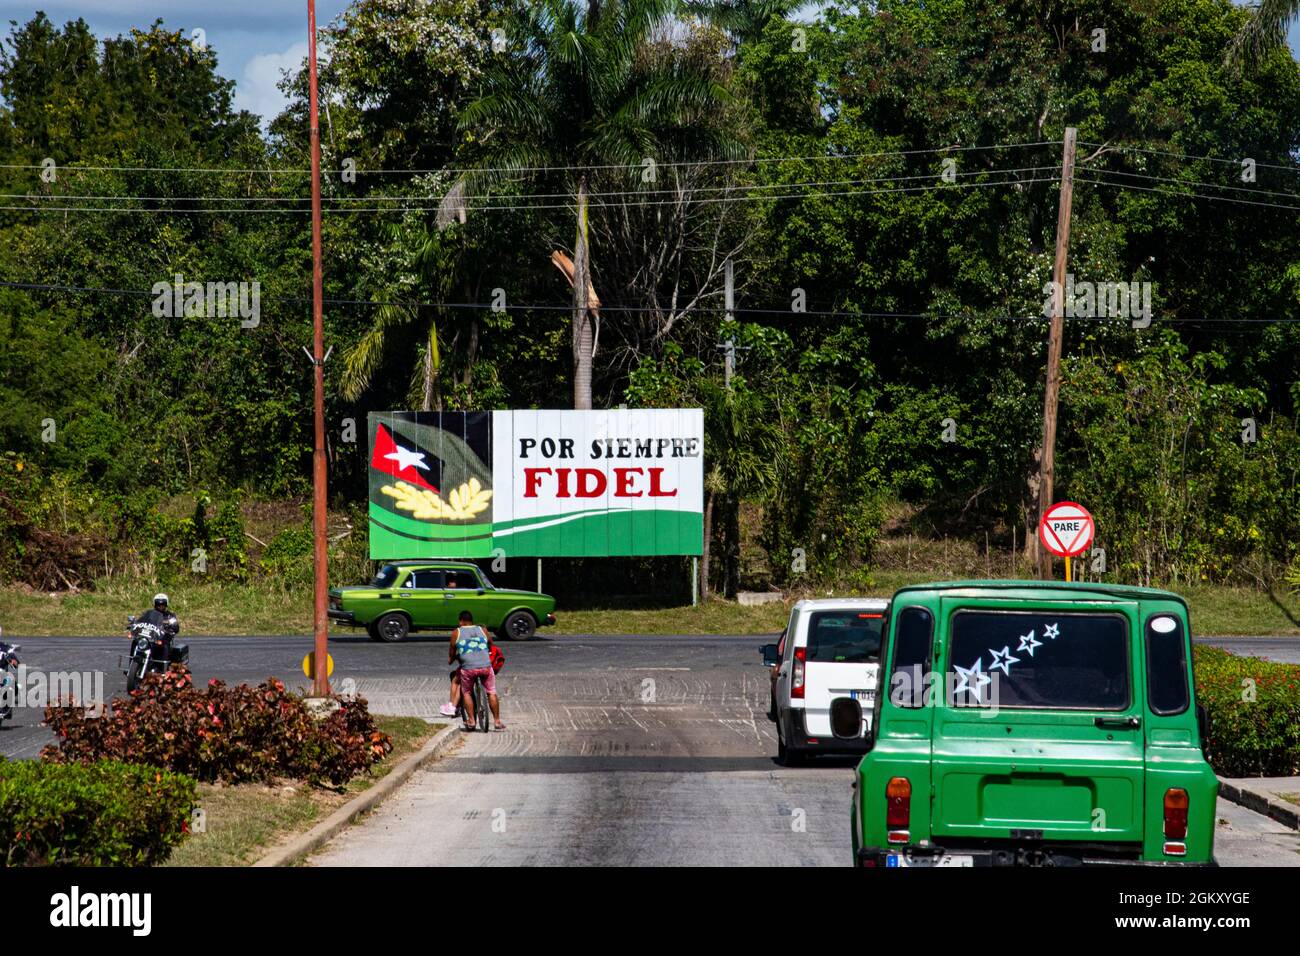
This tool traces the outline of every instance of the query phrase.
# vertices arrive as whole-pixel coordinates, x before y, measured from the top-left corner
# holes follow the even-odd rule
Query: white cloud
[[[306,40],[292,45],[285,51],[261,54],[251,57],[245,65],[242,77],[236,81],[234,104],[237,109],[245,109],[262,117],[263,125],[268,123],[283,109],[287,101],[277,86],[284,70],[295,71],[307,56],[308,48]]]

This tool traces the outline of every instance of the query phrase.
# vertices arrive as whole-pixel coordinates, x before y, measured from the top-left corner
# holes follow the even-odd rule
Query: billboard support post
[[[691,564],[691,602],[692,606],[698,606],[699,600],[698,588],[699,580],[699,558],[692,555]]]
[[[542,558],[537,558],[537,590],[539,593],[543,593],[543,569]]]

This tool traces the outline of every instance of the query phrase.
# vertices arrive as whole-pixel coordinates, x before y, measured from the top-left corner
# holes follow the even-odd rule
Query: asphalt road
[[[776,765],[774,727],[766,719],[767,675],[758,658],[763,637],[603,636],[547,638],[502,646],[509,661],[499,681],[506,732],[467,736],[454,752],[414,778],[361,824],[352,827],[312,859],[317,865],[578,864],[843,865],[849,863],[848,802],[853,760],[827,758],[795,770]],[[381,645],[363,637],[331,637],[335,686],[348,682],[379,712],[433,717],[447,695],[446,638],[417,636],[402,645]],[[189,639],[196,680],[257,681],[273,675],[305,687],[300,660],[311,648],[310,636],[206,637]],[[1224,865],[1300,865],[1300,835],[1252,812],[1220,800],[1217,856]],[[24,663],[49,671],[100,671],[109,696],[125,689],[116,661],[126,638],[20,638]],[[36,711],[19,710],[16,721],[0,730],[0,750],[12,757],[33,757],[50,738]],[[1300,662],[1300,639],[1248,638],[1210,641],[1235,651]]]

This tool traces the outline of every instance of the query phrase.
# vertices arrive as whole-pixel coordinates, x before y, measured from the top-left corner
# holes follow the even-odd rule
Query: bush
[[[105,760],[86,764],[50,764],[31,761],[8,761],[0,756],[0,854],[4,865],[139,866],[162,862],[188,831],[188,823],[196,802],[196,783],[185,776],[156,768]]]
[[[340,708],[324,720],[315,720],[300,697],[287,691],[282,681],[271,679],[253,688],[243,684],[232,688],[214,679],[202,690],[195,688],[188,670],[179,664],[166,674],[148,674],[139,689],[126,698],[115,699],[110,712],[97,719],[78,706],[46,707],[46,722],[58,737],[58,743],[42,750],[43,759],[53,762],[88,762],[107,758],[156,764],[201,780],[234,783],[292,777],[317,785],[341,786],[392,751],[391,738],[377,730],[364,699],[336,699]]]
[[[1231,654],[1219,648],[1199,646],[1193,650],[1198,699],[1208,710],[1212,722],[1207,756],[1216,773],[1229,777],[1262,776],[1288,776],[1300,773],[1300,667]]]

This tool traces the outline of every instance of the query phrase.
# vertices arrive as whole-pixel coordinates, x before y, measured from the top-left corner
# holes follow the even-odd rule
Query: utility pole
[[[1050,321],[1037,508],[1032,526],[1026,528],[1026,537],[1035,542],[1037,558],[1037,574],[1040,579],[1051,578],[1051,554],[1038,545],[1037,524],[1053,503],[1054,485],[1054,460],[1063,330],[1064,292],[1066,277],[1066,267],[1072,206],[1073,180],[1077,128],[1065,127],[1064,134],[1061,177],[1053,274],[1054,290],[1052,313]]]
[[[328,669],[328,634],[327,601],[328,592],[326,527],[327,485],[324,415],[324,361],[322,303],[323,287],[320,180],[320,144],[318,112],[315,0],[308,0],[309,56],[309,84],[313,284],[313,346],[312,359],[314,378],[313,528],[314,532],[314,696],[323,697],[329,694]]]

